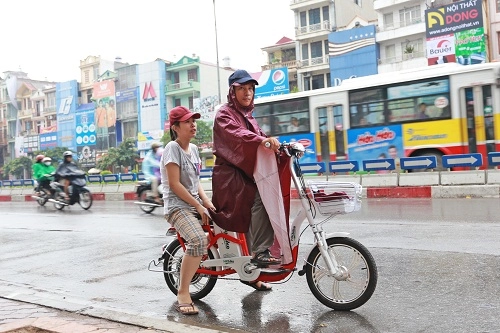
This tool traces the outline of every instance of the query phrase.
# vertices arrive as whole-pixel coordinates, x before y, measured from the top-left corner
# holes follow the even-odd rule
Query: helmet
[[[45,156],[41,154],[40,154],[36,156],[36,161],[39,162],[43,160]]]
[[[44,157],[42,160],[43,163],[48,162],[52,162],[52,159],[49,157]]]
[[[63,157],[66,157],[71,156],[72,158],[73,153],[74,152],[67,150],[69,151],[65,151],[63,154]]]
[[[161,148],[159,147],[163,146],[159,143],[156,142],[151,145],[151,149]]]

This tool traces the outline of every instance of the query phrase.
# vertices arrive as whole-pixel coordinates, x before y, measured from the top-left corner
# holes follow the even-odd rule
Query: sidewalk
[[[147,319],[122,313],[114,315],[119,319],[114,320],[96,317],[39,305],[6,298],[0,297],[0,333],[88,333],[92,332],[105,333],[149,333],[153,332],[178,333],[222,333],[231,331],[225,331],[215,330],[183,324],[169,320],[165,318],[151,319]]]

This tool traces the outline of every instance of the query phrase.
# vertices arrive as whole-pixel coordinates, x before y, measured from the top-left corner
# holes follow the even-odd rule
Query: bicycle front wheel
[[[376,287],[378,276],[377,268],[374,259],[366,247],[354,239],[346,237],[337,237],[327,239],[327,243],[329,251],[335,258],[337,262],[345,271],[344,278],[339,280],[334,277],[328,270],[323,256],[317,246],[313,249],[307,259],[306,269],[306,276],[309,287],[311,291],[318,300],[325,305],[335,310],[348,311],[359,307],[368,301],[374,292]]]

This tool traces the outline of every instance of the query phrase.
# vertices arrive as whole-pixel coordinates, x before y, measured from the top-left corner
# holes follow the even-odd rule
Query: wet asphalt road
[[[172,320],[184,323],[222,329],[239,329],[249,332],[340,332],[500,332],[500,244],[499,199],[365,199],[360,212],[337,217],[325,226],[326,231],[346,231],[369,248],[377,263],[379,271],[379,282],[373,297],[363,306],[351,312],[336,312],[319,303],[310,292],[305,278],[294,274],[287,283],[273,285],[273,292],[258,292],[234,280],[219,280],[211,294],[198,303],[200,316],[180,317],[171,305],[176,299],[164,282],[162,274],[148,271],[148,263],[160,255],[161,246],[167,241],[164,233],[168,225],[158,210],[151,215],[144,214],[131,202],[98,202],[87,212],[76,206],[64,211],[56,211],[52,206],[38,207],[35,202],[17,203],[0,203],[0,283],[15,288],[37,290],[48,299],[65,301]],[[307,230],[302,237],[299,259],[303,257],[312,244],[311,233]],[[292,210],[298,209],[296,201]]]

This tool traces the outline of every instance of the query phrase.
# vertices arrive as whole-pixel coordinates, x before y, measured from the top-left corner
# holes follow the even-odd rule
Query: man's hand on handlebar
[[[276,152],[279,152],[280,147],[280,143],[276,138],[272,137],[267,137],[269,138],[265,138],[261,143],[264,147],[272,150]]]

